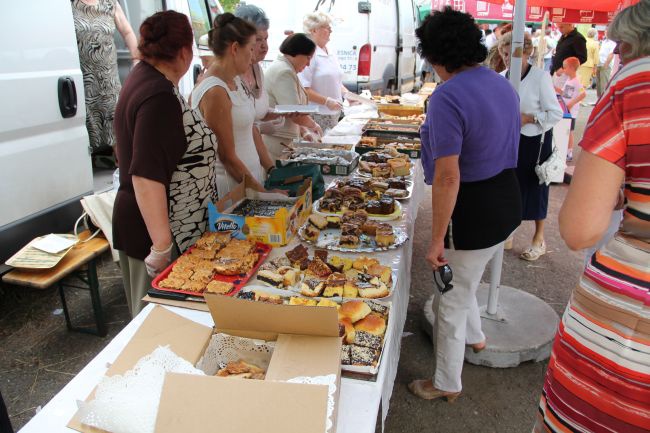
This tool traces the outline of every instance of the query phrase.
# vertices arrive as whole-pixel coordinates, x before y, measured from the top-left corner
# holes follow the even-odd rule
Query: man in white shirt
[[[600,98],[604,91],[609,81],[613,63],[614,53],[614,48],[616,47],[616,43],[606,37],[601,43],[599,53],[599,57],[596,74],[596,89],[598,98]]]
[[[540,30],[540,35],[537,39],[536,53],[542,51],[544,62],[543,67],[546,72],[550,71],[552,63],[553,52],[557,44],[557,43],[551,36],[551,32],[550,28],[546,28],[546,33],[542,39]],[[537,53],[535,57],[537,59]]]

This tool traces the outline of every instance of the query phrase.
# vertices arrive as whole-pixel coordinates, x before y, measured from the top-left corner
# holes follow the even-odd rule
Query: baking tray
[[[401,203],[395,198],[395,211],[391,214],[386,215],[380,214],[374,214],[368,213],[368,218],[373,220],[380,221],[393,221],[399,219],[403,215]],[[312,206],[312,212],[320,215],[327,216],[343,216],[343,211],[335,212],[326,212],[319,210],[319,205],[322,198],[314,202]]]
[[[262,264],[266,259],[272,250],[271,246],[257,241],[256,246],[256,251],[259,255],[259,259],[251,270],[247,273],[234,276],[230,276],[215,274],[213,280],[231,283],[235,286],[227,295],[234,295],[244,286],[257,271]],[[176,262],[175,260],[153,280],[151,284],[154,289],[163,292],[168,292],[186,295],[194,297],[203,297],[203,292],[196,292],[166,288],[158,284],[170,274]],[[191,247],[182,255],[187,255],[195,247]]]
[[[373,237],[366,235],[360,235],[360,244],[355,248],[349,248],[343,247],[338,244],[340,237],[340,229],[326,229],[321,231],[318,241],[313,241],[305,239],[304,234],[305,224],[299,230],[298,234],[303,242],[316,247],[334,251],[356,253],[367,253],[394,250],[404,244],[408,239],[408,235],[402,228],[394,227],[395,243],[387,247],[377,246]]]

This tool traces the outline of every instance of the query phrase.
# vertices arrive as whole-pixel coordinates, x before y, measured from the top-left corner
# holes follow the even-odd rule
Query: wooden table
[[[4,275],[2,279],[4,283],[39,289],[45,289],[58,284],[61,299],[67,327],[73,331],[92,333],[104,337],[107,332],[102,310],[96,266],[96,259],[110,248],[108,241],[103,236],[97,236],[85,242],[83,241],[90,236],[89,230],[80,234],[80,240],[61,260],[56,266],[50,269],[39,270],[21,269],[16,268]],[[97,329],[73,326],[66,301],[64,287],[89,290]],[[71,275],[85,284],[85,286],[78,286],[67,283],[63,284],[63,279]]]

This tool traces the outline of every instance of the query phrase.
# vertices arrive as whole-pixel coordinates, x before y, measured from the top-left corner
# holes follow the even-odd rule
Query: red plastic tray
[[[232,276],[228,276],[217,274],[213,277],[213,280],[232,283],[235,287],[226,295],[232,296],[239,292],[241,289],[257,271],[264,261],[265,261],[272,249],[272,246],[258,242],[256,244],[256,251],[259,255],[259,258],[255,265],[247,274]],[[176,262],[176,260],[152,280],[152,287],[158,290],[162,291],[178,293],[194,296],[203,297],[203,292],[196,292],[166,288],[159,285],[160,281],[166,278],[171,272]],[[195,247],[192,247],[186,251],[183,255],[187,255]]]

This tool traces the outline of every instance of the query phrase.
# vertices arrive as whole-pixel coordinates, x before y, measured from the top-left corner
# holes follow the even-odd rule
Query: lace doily
[[[240,337],[219,333],[213,335],[207,348],[203,356],[196,365],[200,369],[208,375],[214,375],[220,369],[225,367],[228,362],[237,361],[241,359],[245,361],[261,368],[267,370],[273,351],[273,344],[265,341]]]
[[[297,377],[287,380],[287,382],[292,383],[319,385],[328,385],[328,391],[327,414],[326,421],[326,432],[329,432],[333,426],[332,417],[335,407],[335,395],[337,387],[336,384],[337,376],[331,373],[330,375],[309,377],[305,376]]]
[[[84,424],[115,433],[153,433],[159,405],[165,373],[169,372],[201,375],[205,375],[202,371],[195,368],[192,364],[176,355],[169,347],[159,347],[152,353],[140,359],[132,370],[127,371],[124,375],[116,375],[112,377],[105,377],[96,388],[95,399],[87,403],[80,403],[80,419]]]

